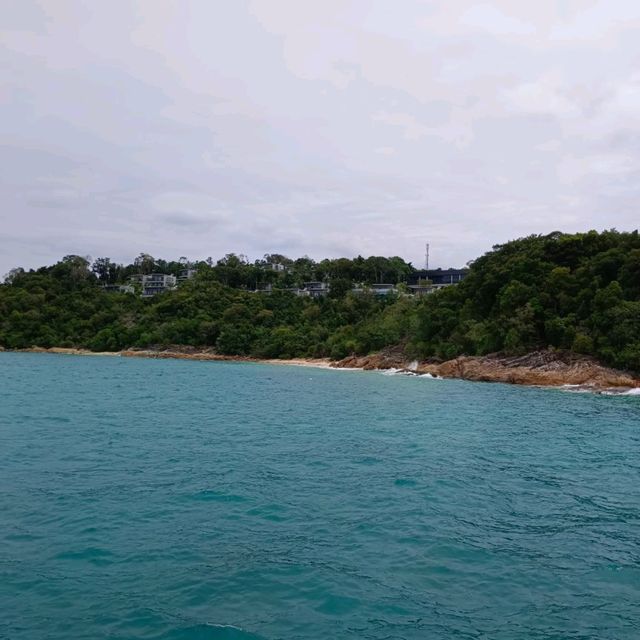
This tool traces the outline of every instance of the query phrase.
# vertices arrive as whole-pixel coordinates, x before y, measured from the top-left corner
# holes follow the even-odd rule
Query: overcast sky
[[[69,252],[130,262],[142,250],[158,257],[218,258],[228,252],[244,253],[252,260],[269,251],[296,256],[400,255],[421,266],[426,242],[431,242],[431,266],[460,266],[500,242],[532,233],[638,227],[640,136],[640,2],[632,1],[504,2],[355,0],[155,0],[135,1],[0,0],[3,73],[0,126],[2,133],[0,276],[14,266],[33,267],[51,263]]]

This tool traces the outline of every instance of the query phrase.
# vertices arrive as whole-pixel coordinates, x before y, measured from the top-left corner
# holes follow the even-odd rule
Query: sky
[[[315,258],[364,255],[399,255],[421,267],[428,241],[431,267],[459,267],[501,242],[535,233],[638,228],[640,179],[640,2],[551,1],[277,0],[110,0],[106,2],[63,0],[0,0],[1,138],[0,276],[14,267],[34,268],[74,253],[129,262],[142,251],[163,258],[217,259],[232,251],[253,260],[271,252]]]

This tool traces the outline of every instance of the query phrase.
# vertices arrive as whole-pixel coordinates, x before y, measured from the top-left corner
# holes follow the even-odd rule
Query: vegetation
[[[251,264],[241,256],[230,254],[221,260],[189,264],[186,259],[165,263],[143,253],[130,266],[118,265],[103,257],[92,262],[79,256],[67,256],[57,264],[32,271],[13,270],[0,287],[0,345],[12,349],[40,346],[85,347],[96,351],[179,345],[215,348],[219,353],[275,358],[302,356],[339,358],[401,345],[409,357],[447,359],[461,354],[478,355],[494,352],[521,354],[547,346],[592,355],[614,366],[640,371],[640,238],[637,233],[594,232],[531,236],[500,245],[474,262],[465,281],[419,299],[400,293],[379,296],[351,291],[356,283],[404,282],[415,270],[400,258],[364,258],[315,261],[305,257],[295,260],[273,254]],[[157,272],[177,274],[186,267],[198,269],[195,277],[171,291],[146,299],[128,293],[108,292],[102,285],[128,281],[131,274]],[[310,280],[326,281],[332,286],[330,295],[316,299],[297,296],[290,289]],[[270,293],[254,291],[271,285]],[[284,270],[273,269],[273,264],[284,265]]]
[[[510,354],[521,354],[545,347],[553,347],[595,356],[602,361],[618,367],[640,371],[640,238],[637,233],[592,232],[570,235],[557,232],[544,236],[530,236],[497,247],[474,262],[467,277],[460,285],[445,289],[419,308],[414,347],[421,355],[447,358],[464,353],[472,355],[503,351]]]
[[[159,347],[175,344],[215,348],[219,353],[263,357],[326,356],[341,358],[354,351],[362,353],[401,341],[407,331],[398,325],[397,314],[403,315],[413,305],[393,295],[384,300],[371,294],[351,294],[352,283],[400,282],[414,269],[401,259],[379,257],[314,261],[305,257],[294,261],[278,255],[265,256],[263,260],[250,264],[241,256],[230,254],[214,264],[212,260],[190,265],[184,258],[176,262],[164,262],[142,253],[130,266],[117,265],[105,257],[92,262],[79,256],[67,256],[55,265],[28,272],[13,270],[0,287],[0,345],[13,349],[41,346],[83,347],[98,351],[112,351],[132,347]],[[133,274],[159,272],[177,275],[188,267],[196,269],[195,277],[181,284],[178,289],[146,299],[131,294],[108,291],[101,285],[127,281]],[[331,286],[329,295],[318,300],[298,296],[290,289],[312,280],[327,282]],[[285,267],[284,271],[273,270],[273,264]]]

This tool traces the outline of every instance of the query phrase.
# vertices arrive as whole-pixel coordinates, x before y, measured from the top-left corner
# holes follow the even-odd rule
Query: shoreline
[[[62,355],[97,356],[157,359],[177,359],[203,361],[238,362],[245,362],[263,364],[276,364],[320,368],[336,368],[333,361],[328,358],[316,358],[265,359],[247,356],[238,356],[218,354],[204,350],[183,351],[179,350],[128,349],[111,352],[95,352],[87,349],[58,347],[32,347],[23,349],[6,349],[0,348],[0,352],[15,353],[36,353]]]
[[[417,361],[409,362],[401,352],[392,349],[367,356],[351,356],[337,361],[325,358],[264,359],[246,356],[234,356],[217,354],[211,350],[182,347],[162,349],[130,349],[114,352],[94,352],[84,349],[53,347],[49,348],[34,347],[26,349],[10,350],[0,349],[7,352],[46,353],[64,355],[127,357],[158,359],[175,359],[287,365],[328,369],[348,369],[368,371],[387,371],[407,375],[423,375],[446,379],[458,379],[483,382],[497,382],[527,386],[554,387],[576,392],[582,391],[617,394],[627,393],[640,395],[640,378],[632,373],[609,368],[588,357],[569,353],[546,350],[515,357],[496,354],[485,356],[462,356],[442,362],[430,361]]]

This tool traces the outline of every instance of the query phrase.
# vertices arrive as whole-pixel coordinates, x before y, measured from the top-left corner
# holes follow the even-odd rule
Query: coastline
[[[346,358],[333,365],[366,369],[396,369],[400,372],[482,382],[495,382],[528,386],[568,388],[577,391],[616,393],[634,392],[640,389],[640,376],[605,366],[590,357],[567,352],[548,350],[537,351],[521,356],[507,356],[499,353],[483,356],[460,356],[447,361],[409,362],[396,352],[392,350],[368,356]]]
[[[164,349],[129,349],[116,352],[94,352],[84,349],[53,347],[49,348],[35,347],[15,351],[20,352],[74,355],[196,360],[203,361],[247,362],[333,369],[351,369],[369,371],[391,371],[395,373],[409,375],[424,375],[439,378],[533,386],[565,388],[569,390],[617,394],[622,393],[640,393],[640,377],[631,373],[604,366],[592,358],[571,353],[546,350],[515,357],[496,354],[484,356],[462,356],[446,361],[408,361],[399,349],[392,349],[365,356],[351,356],[337,361],[325,358],[264,359],[246,356],[234,356],[217,354],[213,350],[175,346]]]
[[[317,358],[265,359],[246,356],[237,356],[217,354],[208,350],[186,349],[128,349],[112,352],[95,352],[87,349],[58,347],[45,348],[41,347],[32,347],[13,350],[0,348],[0,351],[22,353],[38,353],[64,355],[97,356],[161,359],[179,359],[205,361],[243,362],[270,364],[277,364],[321,368],[334,368],[333,361],[327,358]]]

